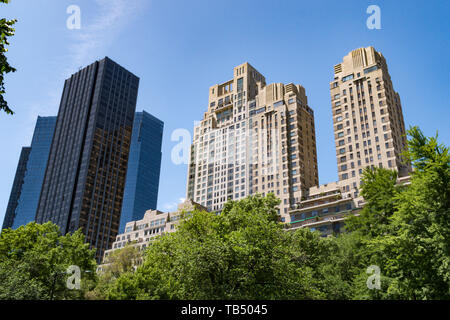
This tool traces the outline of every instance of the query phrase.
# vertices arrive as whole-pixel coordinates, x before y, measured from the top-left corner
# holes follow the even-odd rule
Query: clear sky
[[[319,178],[320,183],[335,181],[337,176],[329,90],[329,83],[333,78],[333,66],[341,62],[344,55],[359,47],[373,46],[385,56],[395,89],[401,96],[406,127],[417,124],[428,135],[434,135],[439,129],[440,140],[450,146],[450,67],[450,1],[408,1],[404,0],[388,1],[371,0],[333,1],[198,0],[38,0],[12,0],[12,4],[0,6],[0,17],[17,18],[16,34],[10,41],[9,62],[19,70],[6,77],[7,101],[16,113],[13,117],[0,112],[0,224],[2,223],[22,146],[29,145],[37,116],[56,115],[65,79],[78,70],[98,59],[108,56],[141,78],[137,111],[144,109],[165,122],[162,165],[158,209],[165,211],[174,209],[179,200],[185,197],[187,166],[171,163],[171,151],[177,142],[171,142],[171,133],[178,128],[185,128],[192,132],[194,121],[200,120],[207,109],[209,86],[232,79],[233,67],[247,61],[265,76],[267,83],[277,82],[301,84],[306,88],[309,105],[315,112]],[[371,4],[381,7],[381,29],[368,29],[365,22],[370,15],[365,12]],[[66,22],[70,15],[65,12],[70,5],[78,5],[81,10],[81,28],[76,30],[67,29]]]

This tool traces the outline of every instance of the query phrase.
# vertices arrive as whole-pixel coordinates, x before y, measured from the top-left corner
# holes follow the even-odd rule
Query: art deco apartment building
[[[58,225],[63,233],[71,233],[81,228],[90,247],[97,249],[96,254],[98,262],[112,244],[118,232],[123,198],[134,116],[140,79],[107,57],[82,69],[66,80],[62,96],[38,207],[36,215],[36,223],[42,223],[50,221]]]
[[[187,197],[213,211],[219,212],[228,199],[237,200],[256,193],[265,195],[270,192],[275,194],[282,201],[279,208],[280,220],[289,222],[288,208],[300,200],[303,192],[310,187],[318,184],[318,176],[314,118],[313,110],[308,106],[305,90],[301,85],[274,83],[267,85],[264,76],[249,64],[245,63],[234,68],[233,78],[226,82],[212,86],[209,90],[209,107],[203,118],[194,128],[194,135],[188,172]]]
[[[339,181],[344,196],[352,195],[356,199],[359,195],[359,190],[362,170],[366,167],[380,167],[394,169],[399,172],[399,177],[407,176],[411,169],[410,165],[402,164],[401,153],[406,147],[405,128],[399,94],[394,89],[385,58],[372,47],[355,49],[344,57],[342,62],[334,66],[334,79],[330,85],[334,130]]]
[[[409,174],[411,167],[402,163],[400,154],[406,146],[405,130],[399,94],[394,91],[392,83],[384,57],[372,47],[355,49],[343,58],[343,62],[334,67],[335,78],[331,83],[331,94],[334,130],[339,180],[310,188],[303,199],[290,210],[290,230],[307,227],[313,230],[320,230],[323,236],[342,232],[345,227],[344,221],[347,215],[352,214],[357,215],[365,203],[359,192],[361,175],[363,168],[376,166],[385,168],[396,169],[399,173],[397,184],[409,184]]]

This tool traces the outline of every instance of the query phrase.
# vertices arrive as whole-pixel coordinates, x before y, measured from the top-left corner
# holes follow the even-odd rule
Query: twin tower
[[[280,221],[292,222],[302,202],[309,199],[311,192],[319,189],[314,113],[309,106],[305,90],[301,85],[276,83],[266,84],[265,77],[247,62],[234,68],[233,79],[209,88],[209,107],[203,118],[194,128],[194,136],[188,173],[187,198],[219,213],[227,200],[240,200],[248,195],[274,193],[281,201],[279,211]],[[334,67],[334,78],[330,85],[334,132],[339,181],[333,184],[343,198],[355,200],[352,205],[357,207],[362,201],[359,191],[362,171],[365,167],[380,167],[398,170],[400,176],[407,176],[411,169],[409,165],[402,163],[401,153],[406,147],[405,129],[400,99],[392,84],[385,58],[372,47],[356,49],[344,57],[343,62]]]

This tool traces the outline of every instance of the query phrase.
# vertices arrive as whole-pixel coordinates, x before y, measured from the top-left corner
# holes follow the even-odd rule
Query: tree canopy
[[[95,283],[96,273],[95,275],[96,263],[94,257],[94,251],[89,249],[89,245],[84,243],[84,236],[80,231],[66,235],[61,235],[58,226],[49,222],[41,225],[32,222],[15,230],[5,228],[0,235],[0,299],[78,299],[84,297],[84,291],[89,289],[89,285]],[[78,266],[81,270],[81,290],[68,290],[67,285],[67,268],[72,265]]]
[[[382,290],[367,290],[360,280],[356,297],[360,298],[407,299],[450,299],[450,163],[449,148],[437,142],[437,137],[426,138],[417,126],[408,129],[409,143],[404,158],[411,162],[414,169],[411,175],[411,183],[406,188],[394,185],[395,175],[385,169],[367,170],[364,175],[363,193],[367,203],[360,216],[351,218],[348,224],[349,229],[359,236],[363,258],[366,265],[372,264],[380,266],[382,277]]]
[[[237,202],[228,202],[219,215],[202,211],[195,211],[191,218],[183,220],[176,232],[162,237],[156,241],[146,250],[144,263],[134,272],[124,273],[114,283],[108,294],[108,299],[308,299],[321,297],[312,279],[312,273],[309,267],[298,268],[304,258],[310,256],[306,252],[301,256],[296,252],[297,244],[301,237],[300,233],[296,237],[286,232],[278,221],[276,207],[280,201],[270,194],[266,197],[256,195]]]

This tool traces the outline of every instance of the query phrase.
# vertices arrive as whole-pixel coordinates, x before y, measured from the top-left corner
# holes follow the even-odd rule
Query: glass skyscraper
[[[26,166],[26,172],[20,195],[15,213],[14,221],[11,228],[15,229],[30,222],[35,220],[36,213],[48,158],[51,144],[56,123],[56,116],[51,117],[38,117],[35,128],[31,145],[31,149]]]
[[[141,220],[148,209],[157,209],[157,203],[161,162],[161,149],[164,123],[160,120],[145,111],[135,113],[133,129],[124,195],[121,214],[119,232],[123,234],[126,222]]]
[[[50,221],[58,225],[63,233],[71,233],[81,229],[90,248],[95,248],[97,261],[101,261],[104,251],[108,249],[114,241],[119,229],[120,217],[124,191],[133,124],[138,92],[139,78],[107,57],[78,71],[65,81],[62,97],[36,216],[36,223],[43,223]]]
[[[11,228],[13,224],[16,210],[22,189],[23,184],[26,171],[26,167],[31,149],[30,147],[23,147],[21,151],[17,168],[9,200],[2,228],[3,229]]]

